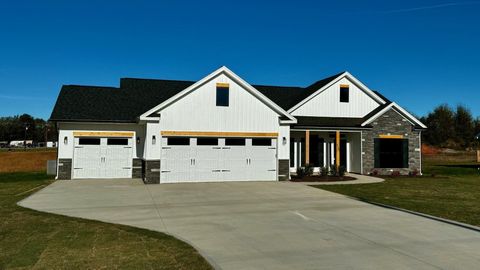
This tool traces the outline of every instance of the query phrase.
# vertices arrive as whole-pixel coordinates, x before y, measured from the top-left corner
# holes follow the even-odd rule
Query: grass
[[[42,187],[54,181],[43,173],[2,173],[0,179],[0,269],[152,269],[212,269],[196,250],[184,242],[162,233],[118,225],[61,216],[34,211],[17,206],[17,202]]]
[[[29,172],[42,171],[46,170],[47,160],[55,160],[57,156],[56,151],[35,151],[22,151],[0,152],[0,173],[7,172]]]
[[[441,217],[473,225],[480,226],[480,174],[478,168],[480,164],[476,163],[473,155],[469,158],[459,158],[455,155],[438,155],[434,156],[424,156],[424,177],[399,177],[395,178],[387,177],[385,182],[373,184],[359,185],[349,185],[315,186],[319,188],[357,198],[366,201],[380,203]]]

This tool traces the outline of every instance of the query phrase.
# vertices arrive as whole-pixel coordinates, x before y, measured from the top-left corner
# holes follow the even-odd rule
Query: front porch
[[[290,172],[295,173],[298,167],[303,167],[307,164],[314,166],[314,173],[319,173],[321,169],[333,170],[337,167],[344,166],[347,172],[362,174],[363,167],[362,150],[362,130],[356,130],[341,129],[337,130],[306,129],[292,129],[290,135]]]

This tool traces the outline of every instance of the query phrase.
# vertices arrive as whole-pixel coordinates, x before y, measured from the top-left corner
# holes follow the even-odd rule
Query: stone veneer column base
[[[62,180],[71,180],[72,176],[72,159],[58,159],[58,172],[57,179]]]
[[[143,178],[143,160],[139,158],[135,158],[133,159],[132,174],[132,178]]]
[[[145,184],[159,184],[160,182],[160,160],[142,160],[143,162],[143,180]]]
[[[290,167],[290,163],[289,159],[280,159],[282,160],[278,160],[278,180],[280,181],[284,181],[289,180],[290,174],[289,175]]]

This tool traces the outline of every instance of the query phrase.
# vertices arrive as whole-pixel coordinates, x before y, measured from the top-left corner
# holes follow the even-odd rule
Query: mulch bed
[[[336,176],[306,176],[302,178],[298,178],[294,176],[291,177],[293,178],[289,181],[296,182],[325,182],[348,181],[355,180],[358,179],[353,177],[347,176],[340,177]]]

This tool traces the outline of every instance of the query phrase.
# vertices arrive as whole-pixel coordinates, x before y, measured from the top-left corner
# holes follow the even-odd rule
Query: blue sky
[[[417,115],[424,115],[440,103],[463,104],[469,107],[476,116],[480,116],[480,88],[477,81],[480,73],[480,1],[246,1],[49,1],[0,1],[0,116],[28,113],[37,117],[48,118],[62,84],[76,84],[117,86],[121,77],[130,77],[198,80],[223,64],[252,84],[263,84],[305,86],[325,77],[346,69],[371,88],[377,90]]]

